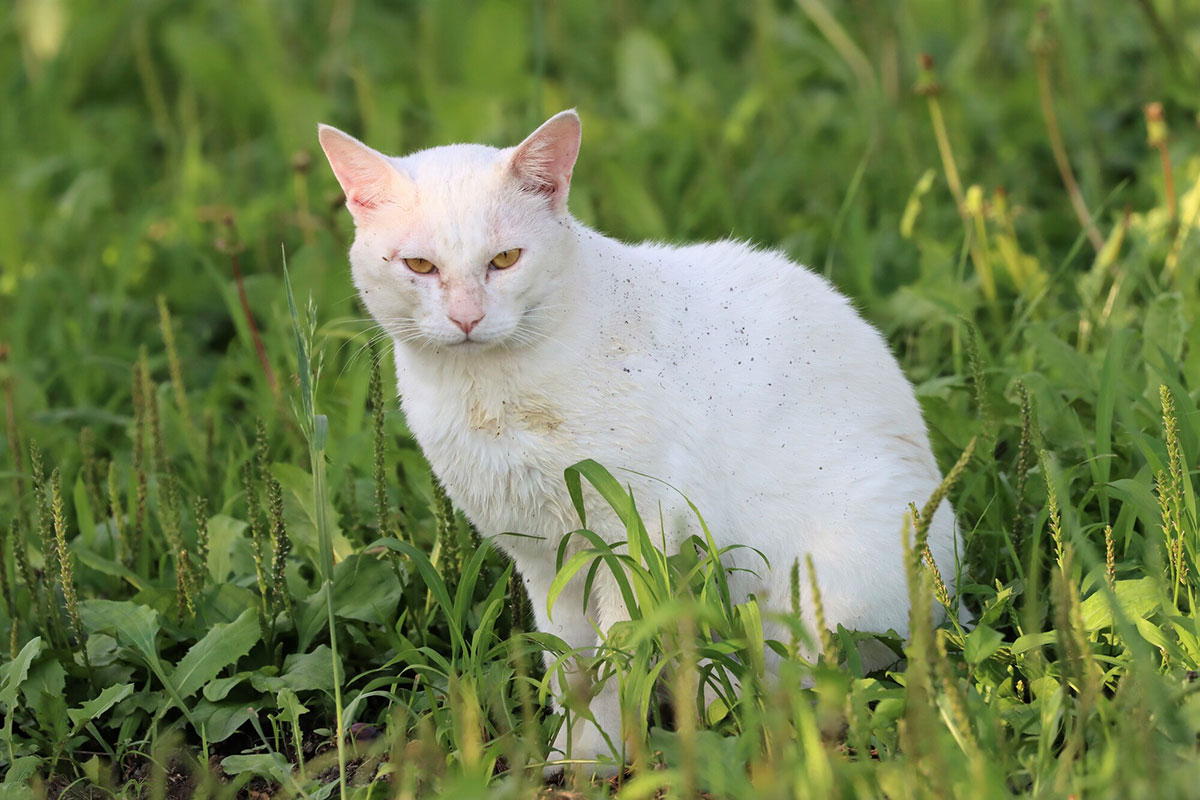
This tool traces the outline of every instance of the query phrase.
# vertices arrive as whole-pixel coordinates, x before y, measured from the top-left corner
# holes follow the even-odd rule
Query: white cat
[[[764,553],[774,569],[766,570],[748,548],[732,551],[733,561],[756,572],[734,571],[728,579],[738,599],[752,593],[774,611],[789,607],[789,570],[794,560],[812,554],[829,624],[871,631],[907,631],[908,600],[901,558],[901,533],[909,502],[923,503],[941,480],[914,393],[880,334],[829,283],[779,254],[732,241],[686,246],[620,243],[584,226],[567,212],[568,190],[581,139],[581,122],[573,110],[555,115],[514,149],[452,144],[393,159],[328,126],[320,126],[320,139],[357,226],[350,254],[354,281],[368,310],[394,340],[397,381],[408,425],[453,501],[485,536],[514,531],[541,538],[498,537],[527,584],[539,627],[584,650],[598,645],[593,623],[602,630],[627,616],[619,595],[598,581],[585,617],[578,576],[547,617],[546,602],[561,536],[579,526],[564,482],[563,469],[588,457],[614,470],[652,520],[662,509],[669,549],[696,531],[694,517],[678,493],[637,472],[667,481],[699,506],[720,545],[746,544]],[[952,592],[957,530],[950,505],[944,502],[933,519],[928,544]],[[621,724],[614,681],[607,682],[589,705],[601,729],[620,747]],[[614,755],[597,728],[580,719],[570,736],[574,759]],[[588,496],[588,525],[609,541],[624,540],[624,529],[597,496]],[[788,639],[783,630],[770,624],[767,638]],[[562,752],[568,740],[565,724],[555,745]]]

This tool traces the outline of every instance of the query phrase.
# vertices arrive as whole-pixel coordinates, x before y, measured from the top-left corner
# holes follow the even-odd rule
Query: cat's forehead
[[[504,151],[486,145],[468,144],[456,144],[431,148],[393,159],[393,163],[414,182],[419,192],[450,190],[468,183],[477,191],[481,182],[495,181],[504,163]]]
[[[484,248],[491,247],[496,236],[529,218],[527,214],[529,201],[518,189],[510,168],[511,152],[487,146],[463,144],[437,147],[392,160],[396,168],[410,180],[414,192],[401,229],[442,249]]]

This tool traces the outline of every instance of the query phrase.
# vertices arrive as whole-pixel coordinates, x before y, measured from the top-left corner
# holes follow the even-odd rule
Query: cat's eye
[[[408,268],[414,272],[420,274],[429,274],[436,271],[436,266],[429,260],[422,258],[405,258],[404,261]]]
[[[501,252],[494,257],[490,263],[490,266],[495,269],[505,269],[515,264],[521,256],[522,249],[510,249]]]

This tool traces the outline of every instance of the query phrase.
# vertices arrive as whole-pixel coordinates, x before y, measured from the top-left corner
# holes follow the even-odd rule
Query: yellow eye
[[[496,269],[505,269],[511,266],[517,262],[522,252],[522,249],[510,249],[502,252],[495,256],[490,263],[490,266]]]
[[[414,272],[420,274],[428,274],[436,271],[436,266],[429,260],[421,258],[405,258],[403,262]]]

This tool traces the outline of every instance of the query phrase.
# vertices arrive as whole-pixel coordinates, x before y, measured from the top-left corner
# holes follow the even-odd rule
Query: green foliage
[[[56,796],[66,788],[157,797],[187,772],[202,796],[233,796],[256,776],[290,796],[534,797],[559,718],[544,705],[567,651],[560,640],[529,630],[510,565],[453,513],[395,408],[385,346],[356,302],[344,260],[351,226],[316,144],[315,122],[329,121],[392,153],[458,140],[511,145],[552,112],[576,105],[586,128],[570,202],[579,217],[620,238],[709,239],[732,235],[779,247],[832,279],[889,338],[916,387],[965,537],[957,584],[975,627],[928,626],[938,581],[920,557],[926,498],[916,498],[906,567],[917,606],[911,640],[783,623],[789,642],[764,642],[760,606],[731,599],[711,535],[674,554],[657,549],[657,521],[603,466],[583,461],[563,477],[574,497],[596,491],[626,522],[626,541],[605,543],[581,525],[560,553],[560,580],[613,581],[631,612],[590,659],[597,678],[617,681],[629,730],[619,796],[835,797],[1196,796],[1200,637],[1195,607],[1200,543],[1195,466],[1200,455],[1200,135],[1195,2],[850,2],[435,3],[117,2],[21,0],[0,21],[0,73],[8,77],[0,131],[0,549],[0,797]],[[905,655],[892,671],[863,675],[857,647],[864,642]],[[788,564],[799,610],[803,564]],[[802,641],[821,650],[816,664],[798,657]],[[581,795],[605,797],[610,787],[578,783]]]

